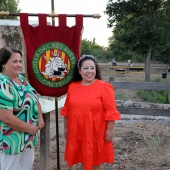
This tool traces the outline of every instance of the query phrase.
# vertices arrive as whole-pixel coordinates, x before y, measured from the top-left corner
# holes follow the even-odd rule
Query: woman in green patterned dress
[[[5,47],[0,49],[0,148],[1,170],[31,170],[33,165],[34,159],[34,148],[38,140],[38,136],[37,132],[45,125],[43,120],[41,107],[39,101],[39,96],[33,87],[26,80],[20,73],[22,68],[22,53],[18,50],[6,48]]]

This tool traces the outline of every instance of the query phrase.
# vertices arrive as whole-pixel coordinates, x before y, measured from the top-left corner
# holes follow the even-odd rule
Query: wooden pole
[[[19,13],[14,13],[6,11],[7,12],[3,11],[0,11],[0,16],[19,16]],[[101,16],[98,14],[83,14],[83,17],[90,17],[99,19]],[[58,17],[59,15],[60,14],[55,14],[51,13],[53,14],[45,14],[49,17]],[[38,13],[28,13],[28,16],[38,16]],[[74,17],[77,15],[75,14],[66,14],[67,17]]]
[[[60,170],[60,158],[59,154],[60,156],[59,151],[59,130],[58,115],[58,99],[56,96],[55,101],[56,115],[56,144],[57,150],[56,148],[57,152],[57,170]]]
[[[56,116],[55,114],[56,120],[56,144],[57,158],[57,170],[60,170],[60,163],[59,148],[59,129],[58,116],[59,112],[58,114],[58,99],[59,98],[55,97],[55,108]],[[51,0],[51,14],[54,15],[55,13],[54,4],[54,0]],[[55,17],[52,17],[52,25],[55,26]]]
[[[50,148],[49,150],[50,136],[50,112],[43,114],[44,121],[45,123],[45,127],[40,130],[40,162],[39,166],[40,165],[39,169],[42,170],[49,170],[49,152]]]
[[[60,156],[59,151],[59,129],[58,116],[59,112],[58,114],[58,99],[56,96],[55,100],[55,104],[56,114],[56,143],[57,157],[57,170],[60,170],[60,157],[59,154]],[[54,0],[51,0],[51,14],[54,15],[55,13],[54,4]],[[55,17],[52,17],[52,25],[55,26]]]
[[[54,0],[51,0],[51,14],[54,15],[55,13],[54,4]],[[55,17],[52,17],[52,25],[55,26]]]

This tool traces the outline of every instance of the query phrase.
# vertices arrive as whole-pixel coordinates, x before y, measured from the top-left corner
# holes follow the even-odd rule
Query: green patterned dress
[[[39,96],[35,90],[26,80],[23,76],[19,75],[18,77],[21,81],[23,85],[19,85],[14,82],[9,78],[6,76],[2,74],[0,74],[0,109],[3,109],[12,110],[14,115],[21,120],[29,124],[32,124],[37,125],[38,119],[38,107],[37,103],[39,98]],[[38,140],[38,134],[34,135],[34,136],[24,132],[18,131],[16,131],[1,121],[0,122],[0,151],[2,151],[6,154],[10,155],[17,154],[24,152],[34,147],[36,144]]]

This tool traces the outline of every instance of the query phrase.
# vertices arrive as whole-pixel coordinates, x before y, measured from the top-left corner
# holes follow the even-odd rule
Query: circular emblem
[[[76,58],[74,54],[70,48],[64,44],[63,43],[55,42],[48,42],[39,47],[35,52],[34,55],[32,62],[32,66],[33,72],[37,80],[42,84],[48,87],[56,88],[58,87],[62,87],[70,82],[72,78],[73,73],[73,69],[76,63]]]

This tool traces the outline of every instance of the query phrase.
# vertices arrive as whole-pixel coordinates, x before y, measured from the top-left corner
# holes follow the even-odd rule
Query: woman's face
[[[82,80],[83,82],[90,83],[94,81],[96,74],[96,70],[95,63],[91,60],[86,60],[82,62],[82,65],[79,71],[80,76],[81,74]]]
[[[4,68],[3,72],[10,75],[16,75],[20,74],[22,67],[22,58],[20,54],[18,53],[13,53],[9,59],[6,64],[3,65],[3,69]]]

